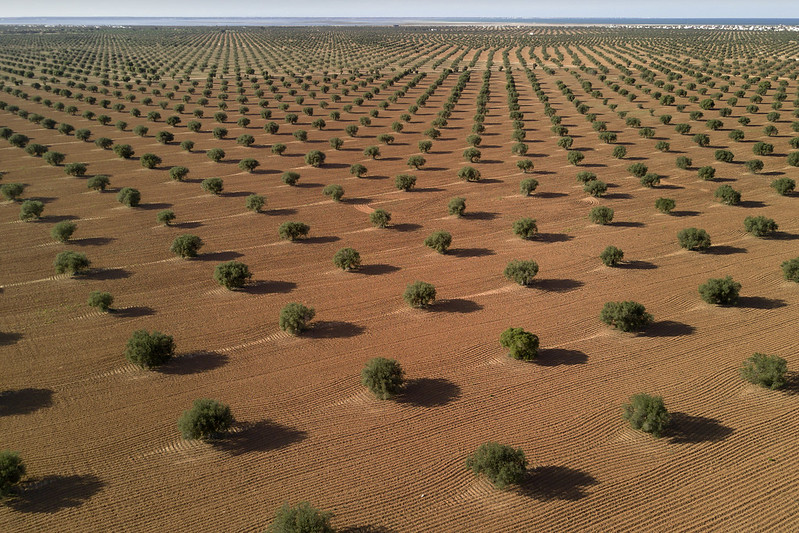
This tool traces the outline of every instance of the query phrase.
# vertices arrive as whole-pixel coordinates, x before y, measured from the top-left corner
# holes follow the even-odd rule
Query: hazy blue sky
[[[636,0],[370,0],[259,0],[135,0],[126,2],[94,0],[48,0],[14,1],[6,0],[0,12],[0,17],[65,16],[149,16],[216,17],[220,16],[251,17],[333,17],[337,16],[388,17],[620,17],[700,18],[727,17],[799,18],[799,0]]]

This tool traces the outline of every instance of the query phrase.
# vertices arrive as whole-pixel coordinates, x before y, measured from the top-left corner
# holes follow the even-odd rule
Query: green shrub
[[[87,270],[90,265],[90,262],[85,254],[72,251],[63,251],[57,255],[54,264],[55,270],[57,274],[69,273],[71,275],[79,274]]]
[[[754,217],[750,216],[745,218],[744,225],[747,232],[758,237],[763,237],[772,234],[778,230],[778,226],[774,220],[763,216],[758,216]]]
[[[260,195],[256,194],[252,194],[247,197],[245,201],[245,208],[254,212],[258,212],[262,209],[266,202],[265,196]]]
[[[363,150],[363,152],[364,156],[373,159],[375,159],[380,156],[380,151],[379,147],[375,146],[370,146]]]
[[[736,282],[729,275],[725,278],[709,278],[706,283],[699,286],[699,292],[702,299],[707,303],[719,305],[735,305],[738,301],[741,284]]]
[[[161,144],[168,144],[174,140],[174,136],[171,132],[165,131],[158,131],[155,137],[157,142]]]
[[[363,165],[359,163],[356,163],[351,165],[349,170],[350,174],[356,177],[360,178],[364,176],[367,172],[367,168]]]
[[[153,330],[152,334],[145,330],[134,331],[127,343],[125,354],[126,359],[131,363],[143,368],[150,368],[162,365],[174,356],[175,346],[173,337],[161,333]]]
[[[660,184],[660,178],[658,174],[652,173],[648,173],[641,177],[640,180],[641,185],[648,188],[652,188]]]
[[[420,281],[415,281],[414,283],[407,285],[403,295],[404,300],[412,307],[419,308],[427,307],[435,301],[436,295],[436,288],[431,284]]]
[[[641,178],[648,172],[648,168],[645,164],[641,163],[633,163],[627,167],[627,171],[632,175],[637,178]]]
[[[383,209],[377,209],[369,214],[370,221],[375,227],[382,228],[386,228],[391,219],[391,214]]]
[[[142,167],[148,169],[152,169],[161,164],[162,160],[159,156],[151,153],[144,153],[140,158],[140,163]]]
[[[688,250],[701,251],[708,249],[712,243],[709,234],[704,230],[691,227],[681,230],[677,235],[679,244],[683,248]]]
[[[224,159],[226,155],[225,151],[219,148],[213,148],[206,152],[207,157],[211,160],[218,163]]]
[[[735,190],[730,186],[725,184],[720,186],[714,193],[714,197],[718,199],[723,203],[727,205],[739,205],[741,198],[741,193]]]
[[[183,181],[188,174],[190,170],[186,167],[180,166],[175,166],[170,168],[169,173],[171,179],[177,181]]]
[[[793,281],[799,283],[799,257],[783,262],[781,266],[785,279],[789,281]]]
[[[655,202],[655,207],[661,212],[667,214],[671,212],[675,208],[676,204],[675,200],[668,198],[658,198]]]
[[[294,335],[298,335],[303,331],[307,329],[307,323],[315,317],[315,310],[298,303],[289,303],[281,309],[279,320],[279,325],[280,329]]]
[[[246,264],[236,261],[229,261],[218,264],[215,268],[213,275],[215,281],[220,285],[230,290],[240,288],[244,286],[248,280],[252,278],[252,274]]]
[[[676,158],[676,164],[677,168],[684,170],[692,166],[692,160],[689,158],[685,156],[680,156]]]
[[[528,159],[521,159],[516,161],[516,165],[518,169],[525,173],[532,171],[534,167],[532,160]]]
[[[237,137],[236,141],[238,145],[248,147],[252,146],[255,142],[255,138],[251,135],[247,134],[244,134]]]
[[[318,150],[310,150],[305,156],[305,163],[313,167],[317,168],[324,164],[326,157],[325,153]]]
[[[238,164],[238,168],[243,171],[249,172],[253,172],[260,164],[256,159],[250,158],[247,158],[240,160]]]
[[[307,502],[300,502],[295,508],[286,503],[276,512],[274,520],[267,529],[267,533],[335,533],[335,529],[330,525],[331,513],[321,511],[313,507]]]
[[[606,302],[603,307],[600,314],[600,318],[602,322],[627,333],[645,328],[653,321],[653,316],[646,312],[645,308],[642,304],[632,301],[623,301],[621,302]]]
[[[195,144],[194,141],[190,140],[185,140],[180,143],[180,148],[185,151],[190,152],[193,150]]]
[[[787,157],[787,161],[788,165],[795,167],[799,167],[799,152],[791,152]]]
[[[184,259],[196,257],[199,250],[204,244],[200,237],[190,234],[184,234],[175,238],[169,250],[176,255]]]
[[[670,421],[670,415],[663,402],[662,397],[647,395],[649,394],[637,394],[630,397],[630,402],[624,405],[622,415],[624,419],[628,421],[633,429],[640,430],[651,434],[656,437],[660,437]]]
[[[428,152],[432,149],[433,143],[433,142],[429,140],[423,140],[418,142],[418,148],[420,152],[425,153],[430,153]]]
[[[310,230],[310,226],[304,223],[300,222],[286,221],[279,226],[279,237],[284,240],[295,241],[302,237],[307,236]]]
[[[666,152],[670,151],[670,143],[669,143],[665,141],[658,141],[655,146],[656,150],[660,151],[661,152]]]
[[[335,184],[331,184],[324,187],[323,192],[324,195],[327,196],[336,202],[340,201],[344,194],[344,188],[340,185]]]
[[[223,190],[224,184],[222,179],[217,177],[213,177],[202,180],[201,185],[202,189],[207,192],[217,195],[221,194]]]
[[[290,171],[285,171],[281,176],[281,180],[286,184],[292,186],[296,185],[297,181],[300,179],[300,175],[298,173]]]
[[[532,178],[528,178],[520,181],[520,193],[524,196],[528,196],[532,194],[536,189],[538,185],[538,181]]]
[[[23,134],[15,133],[8,138],[8,142],[13,146],[19,148],[23,148],[29,143],[29,138]]]
[[[395,185],[397,189],[405,191],[410,191],[415,185],[416,181],[416,177],[409,174],[400,174],[395,177]]]
[[[448,213],[451,215],[455,215],[459,217],[463,216],[466,208],[466,203],[464,198],[460,197],[456,197],[449,200],[448,206]]]
[[[55,240],[59,242],[66,242],[70,239],[74,232],[77,228],[77,224],[71,221],[61,221],[54,226],[51,231],[51,237]]]
[[[112,295],[108,292],[96,291],[92,291],[89,296],[88,301],[88,306],[96,308],[100,311],[107,312],[113,303],[114,299]]]
[[[124,187],[118,192],[116,197],[118,202],[129,207],[135,207],[139,205],[141,197],[140,193],[137,189],[128,187]]]
[[[471,455],[466,459],[466,467],[471,470],[477,475],[483,474],[498,488],[503,489],[509,485],[521,482],[525,475],[528,462],[522,450],[494,442],[488,442],[483,444]]]
[[[361,264],[360,254],[352,248],[342,248],[336,252],[333,258],[333,262],[335,266],[345,271],[355,270],[359,268]]]
[[[755,353],[745,361],[740,369],[740,375],[745,380],[763,387],[775,390],[781,388],[786,384],[787,364],[786,360],[776,355],[768,355],[760,353]]]
[[[424,240],[424,245],[436,251],[441,254],[445,253],[451,244],[452,240],[451,234],[445,231],[435,231]]]
[[[473,182],[479,181],[481,179],[481,175],[479,171],[473,167],[469,166],[466,166],[459,169],[457,173],[458,178],[466,181]]]
[[[615,266],[623,260],[624,255],[623,251],[618,248],[614,246],[609,246],[601,252],[600,257],[604,265],[612,267]]]
[[[603,196],[606,192],[608,187],[606,183],[600,180],[595,180],[586,181],[583,186],[583,190],[588,194],[595,197],[599,197]]]
[[[398,361],[381,357],[377,357],[368,361],[366,365],[361,372],[361,382],[365,386],[378,398],[383,400],[390,399],[401,391],[404,381],[404,373]]]
[[[44,203],[36,200],[26,200],[21,204],[19,218],[23,221],[28,221],[40,218],[44,208]]]
[[[716,161],[724,162],[729,163],[733,162],[734,158],[734,154],[728,150],[715,150],[715,157]]]
[[[96,175],[88,179],[87,184],[87,188],[92,189],[98,191],[104,191],[110,184],[110,178],[106,175]]]
[[[0,191],[7,200],[15,200],[23,193],[25,186],[24,184],[14,183],[8,183],[0,185]]]
[[[614,214],[614,210],[608,207],[604,206],[597,206],[593,207],[589,213],[589,220],[593,223],[601,225],[606,225],[612,222]]]
[[[40,157],[48,151],[47,146],[35,143],[30,143],[25,148],[25,152],[29,155],[36,157]]]
[[[539,270],[539,266],[535,261],[529,260],[512,260],[507,265],[504,271],[504,275],[506,279],[513,281],[522,286],[528,286],[532,284],[534,278],[537,274]]]
[[[577,166],[583,161],[585,157],[583,153],[579,151],[575,150],[570,150],[567,155],[567,159],[570,164]]]
[[[43,154],[43,160],[47,163],[52,166],[58,166],[62,164],[66,158],[65,154],[59,152],[53,151],[49,151]]]
[[[710,137],[706,134],[695,134],[692,139],[697,145],[701,147],[705,147],[709,146],[710,142]]]
[[[86,174],[87,168],[87,163],[76,162],[74,163],[69,163],[64,166],[64,172],[68,175],[75,177],[80,177]]]
[[[627,152],[626,147],[624,146],[615,146],[612,152],[612,157],[618,159],[622,159],[626,156]]]
[[[2,450],[0,453],[0,497],[6,497],[12,495],[16,486],[26,474],[26,467],[17,452],[13,452],[8,450]]]
[[[536,220],[527,217],[515,220],[512,226],[514,234],[524,239],[532,239],[537,234],[538,230]]]
[[[408,158],[407,163],[408,166],[413,168],[418,169],[423,166],[426,162],[426,160],[423,156],[419,155],[413,155]]]
[[[749,171],[753,173],[757,173],[763,170],[764,164],[762,160],[757,159],[753,159],[746,162],[746,166]]]
[[[166,209],[168,210],[163,210],[158,212],[156,216],[157,222],[165,226],[169,226],[172,220],[176,218],[174,211]]]
[[[509,355],[514,359],[530,361],[536,358],[538,352],[539,342],[539,338],[535,335],[526,331],[522,328],[515,328],[511,327],[504,331],[500,337],[500,343],[502,347],[509,350]]]
[[[771,187],[779,194],[784,196],[792,193],[795,189],[796,184],[794,180],[790,178],[780,178],[771,182]]]
[[[758,141],[753,145],[752,150],[754,155],[765,156],[769,155],[773,153],[774,149],[773,145],[765,142]]]
[[[184,439],[209,439],[216,438],[225,433],[231,428],[235,420],[229,406],[211,399],[196,399],[191,409],[184,412],[178,421],[178,427]]]
[[[123,159],[130,159],[135,153],[131,145],[125,144],[118,144],[113,147],[114,153],[119,157]]]

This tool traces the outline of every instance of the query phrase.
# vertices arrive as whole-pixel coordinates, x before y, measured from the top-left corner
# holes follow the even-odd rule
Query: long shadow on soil
[[[234,427],[241,429],[222,439],[213,441],[214,447],[234,455],[240,455],[252,452],[261,452],[279,449],[303,440],[308,437],[307,432],[266,420],[253,423],[239,423]]]
[[[643,270],[650,270],[658,268],[655,264],[650,262],[639,260],[633,260],[631,261],[626,261],[619,264],[615,266],[620,269]]]
[[[647,329],[637,334],[638,336],[645,337],[673,337],[690,335],[694,333],[695,329],[693,326],[675,321],[666,320],[653,323],[646,328]]]
[[[695,416],[680,412],[672,412],[670,422],[667,430],[664,435],[669,438],[672,443],[679,444],[692,444],[706,442],[717,442],[723,440],[733,433],[733,429],[722,424],[718,420],[711,418],[699,416]]]
[[[444,378],[419,378],[407,381],[403,390],[396,398],[397,403],[405,403],[420,407],[436,407],[445,405],[458,399],[461,394],[461,390],[458,385]]]
[[[109,312],[112,316],[120,318],[136,318],[155,314],[155,310],[147,306],[130,306],[125,308],[113,309],[109,309]]]
[[[301,244],[323,244],[335,242],[340,240],[340,237],[334,236],[320,236],[316,237],[310,237],[299,239],[294,242]]]
[[[483,309],[483,306],[471,300],[459,299],[443,299],[437,301],[427,309],[431,312],[454,313],[464,314],[474,312]]]
[[[500,214],[495,212],[480,211],[478,212],[468,212],[463,214],[462,218],[468,220],[494,220]]]
[[[550,292],[556,292],[560,293],[569,292],[578,289],[584,285],[584,283],[578,280],[568,279],[539,279],[534,281],[531,287]]]
[[[541,350],[535,360],[535,363],[541,366],[551,366],[572,365],[583,364],[587,363],[588,357],[584,352],[577,350],[555,348]]]
[[[164,374],[171,375],[187,375],[199,373],[216,369],[223,366],[227,363],[229,358],[227,355],[211,351],[201,351],[176,357],[170,360],[168,364],[158,367],[157,371]]]
[[[203,261],[228,261],[236,259],[243,256],[243,254],[233,251],[221,251],[219,252],[211,252],[199,254],[196,258],[196,260]]]
[[[753,309],[774,309],[786,307],[787,303],[781,299],[771,299],[763,297],[753,296],[748,297],[740,297],[737,304],[739,307]]]
[[[786,372],[785,380],[786,382],[784,386],[781,390],[787,394],[792,395],[799,395],[799,371],[792,372]]]
[[[11,345],[15,344],[25,336],[21,333],[13,332],[0,332],[0,346]]]
[[[293,215],[297,213],[297,209],[287,208],[283,208],[279,209],[269,209],[262,211],[266,214],[272,216],[286,216]]]
[[[542,242],[552,243],[557,242],[567,242],[573,239],[574,237],[570,235],[563,233],[538,233],[533,239]]]
[[[396,531],[383,526],[365,525],[359,526],[353,526],[337,530],[341,533],[396,533]]]
[[[720,245],[716,246],[712,246],[703,252],[703,253],[711,255],[728,255],[740,253],[746,253],[747,249],[739,247],[728,246],[724,245]]]
[[[99,280],[111,280],[124,279],[130,277],[131,272],[122,268],[98,268],[89,271],[81,277],[86,279]]]
[[[312,324],[310,328],[302,336],[313,338],[348,338],[360,335],[367,329],[363,326],[349,322],[339,321],[319,321]]]
[[[454,249],[447,250],[447,255],[449,255],[460,258],[466,258],[483,257],[488,256],[495,255],[495,251],[485,248],[458,248]]]
[[[367,265],[363,265],[355,272],[360,274],[369,275],[380,275],[392,273],[400,270],[401,268],[393,265],[385,264],[369,264]]]
[[[147,210],[160,210],[169,208],[174,205],[170,203],[148,203],[144,204],[139,204],[136,209]]]
[[[402,223],[400,224],[393,224],[388,226],[388,229],[391,229],[395,231],[402,232],[410,232],[418,230],[422,228],[422,226],[418,224],[410,223]]]
[[[577,501],[587,496],[586,489],[591,486],[597,484],[596,478],[580,470],[562,466],[542,466],[529,471],[520,485],[517,491],[528,497],[543,501],[556,500]]]
[[[0,395],[0,417],[12,415],[23,415],[32,413],[40,409],[52,406],[52,399],[53,391],[49,389],[29,388],[25,389],[11,390],[3,391]]]
[[[240,291],[250,294],[267,294],[278,293],[282,294],[289,293],[297,287],[297,284],[293,282],[281,281],[270,281],[258,280],[244,286]]]
[[[79,246],[100,246],[108,244],[116,240],[115,238],[109,237],[96,237],[92,238],[71,239],[68,244]]]
[[[62,509],[78,507],[102,489],[105,484],[94,475],[77,475],[65,476],[53,475],[38,479],[33,479],[25,483],[19,496],[7,502],[8,506],[19,512],[38,513],[53,513]]]
[[[688,217],[697,216],[701,213],[697,211],[687,210],[680,210],[676,211],[673,211],[669,212],[670,216],[679,217]]]

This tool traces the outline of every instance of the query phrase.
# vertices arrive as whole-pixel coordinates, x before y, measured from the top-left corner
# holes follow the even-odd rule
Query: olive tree
[[[12,495],[16,486],[26,474],[26,467],[18,453],[3,449],[0,453],[0,497],[7,497]]]
[[[219,195],[222,193],[224,186],[223,180],[217,177],[205,178],[207,179],[202,180],[201,185],[202,189],[205,191],[215,195]]]
[[[192,408],[183,412],[178,421],[178,426],[183,438],[188,440],[201,439],[205,440],[217,438],[225,433],[232,427],[234,420],[230,407],[215,400],[209,399],[198,399],[193,402]]]
[[[98,191],[104,191],[110,184],[110,178],[106,175],[95,175],[87,180],[87,188],[92,189]]]
[[[536,189],[538,185],[538,181],[533,178],[526,178],[520,182],[520,193],[524,196],[530,196]]]
[[[175,346],[173,337],[156,331],[150,333],[146,330],[136,330],[132,334],[127,343],[125,351],[125,357],[131,363],[143,368],[150,368],[159,366],[165,363],[174,356]]]
[[[172,221],[176,218],[174,211],[166,209],[168,210],[162,210],[157,213],[156,217],[156,221],[161,224],[165,226],[169,226]]]
[[[424,245],[436,251],[441,254],[445,254],[452,241],[452,236],[449,232],[443,231],[435,231],[424,240]]]
[[[436,295],[436,290],[433,285],[422,281],[416,281],[411,284],[407,285],[403,295],[404,300],[412,307],[419,308],[423,308],[429,306],[435,301]]]
[[[306,154],[304,159],[306,164],[316,168],[320,167],[325,161],[326,157],[325,153],[318,150],[311,150]]]
[[[62,274],[67,273],[71,275],[77,275],[87,270],[90,265],[90,262],[86,255],[78,252],[70,251],[63,251],[57,255],[54,264],[55,270],[57,274]]]
[[[769,355],[761,353],[755,353],[745,360],[739,372],[742,378],[757,385],[774,390],[781,388],[786,384],[787,364],[786,360],[776,355]]]
[[[466,166],[459,169],[457,173],[458,178],[465,181],[474,182],[479,181],[481,178],[480,171],[470,166]]]
[[[600,254],[600,258],[604,265],[612,267],[617,265],[623,260],[624,254],[622,250],[614,246],[607,246]]]
[[[786,261],[781,264],[781,266],[785,279],[789,281],[793,281],[799,283],[799,257]]]
[[[709,235],[705,230],[691,227],[692,228],[686,228],[678,232],[677,238],[681,247],[688,250],[701,251],[708,249],[711,245],[711,240]]]
[[[300,502],[294,507],[286,503],[277,510],[273,521],[267,529],[267,533],[335,533],[336,530],[331,526],[330,522],[332,515],[331,513],[322,511],[313,507],[307,502]]]
[[[7,200],[15,201],[23,192],[25,187],[25,184],[14,183],[8,183],[0,185],[0,191]]]
[[[284,240],[295,241],[303,237],[307,236],[310,230],[310,226],[302,222],[286,221],[280,225],[279,230],[278,228],[279,237]]]
[[[131,207],[136,207],[140,204],[141,194],[137,189],[129,187],[122,187],[117,194],[116,198],[118,202],[126,206]]]
[[[409,191],[415,186],[416,182],[416,177],[412,175],[408,174],[400,174],[395,177],[395,185],[397,189],[404,191]]]
[[[175,181],[183,181],[189,172],[189,168],[182,166],[175,166],[170,168],[169,173],[171,179]]]
[[[513,222],[512,226],[514,234],[524,239],[532,239],[538,232],[537,224],[535,219],[524,217]]]
[[[159,156],[151,153],[144,153],[140,158],[140,163],[142,167],[148,169],[152,169],[161,164],[162,160]]]
[[[361,264],[360,254],[352,248],[342,248],[336,252],[333,258],[333,262],[336,267],[346,271],[357,270]]]
[[[663,402],[662,397],[645,394],[631,395],[629,403],[624,404],[622,414],[623,418],[628,421],[633,429],[640,430],[644,432],[649,433],[656,437],[660,437],[670,421],[670,415]]]
[[[771,182],[771,187],[780,195],[786,196],[790,194],[795,190],[796,184],[794,180],[790,178],[780,178]]]
[[[500,345],[509,350],[509,355],[515,359],[528,361],[536,358],[538,352],[539,338],[535,335],[520,328],[511,327],[505,330],[500,337]]]
[[[283,307],[280,313],[279,320],[279,325],[280,329],[294,335],[298,335],[307,329],[309,321],[313,319],[315,315],[315,310],[299,303],[292,302]]]
[[[252,278],[252,274],[246,264],[236,261],[229,261],[218,264],[215,268],[213,275],[214,280],[220,285],[230,290],[241,288],[246,284],[248,280]]]
[[[520,285],[525,286],[531,285],[539,270],[539,266],[535,261],[529,260],[511,260],[506,266],[504,270],[504,275],[506,279],[513,281]]]
[[[381,357],[377,357],[368,361],[361,372],[361,382],[365,386],[379,399],[384,400],[390,399],[401,391],[404,383],[404,372],[398,361]]]
[[[472,454],[466,460],[466,467],[477,475],[483,475],[491,481],[497,488],[504,489],[509,485],[521,482],[525,475],[528,463],[523,450],[514,448],[494,442],[488,442],[483,444]]]
[[[675,208],[676,204],[675,200],[670,198],[658,198],[655,202],[655,208],[659,210],[661,213],[668,214]]]
[[[246,209],[254,212],[258,212],[262,209],[266,202],[265,196],[260,195],[256,194],[252,194],[246,197],[245,204]]]
[[[741,197],[741,193],[730,186],[725,184],[719,187],[714,193],[714,197],[718,199],[723,203],[727,205],[736,205],[740,203]]]
[[[55,240],[59,242],[67,242],[71,237],[77,228],[77,224],[71,221],[62,221],[58,223],[52,228],[51,233],[51,237]]]
[[[37,200],[26,200],[21,204],[19,218],[21,220],[26,222],[31,220],[40,218],[44,208],[44,203]]]
[[[699,286],[699,292],[702,299],[707,303],[726,306],[735,305],[738,301],[741,284],[733,280],[731,276],[723,278],[709,278],[706,283]]]
[[[170,248],[170,251],[183,259],[196,257],[200,248],[204,245],[203,241],[197,236],[190,234],[184,234],[175,238]]]
[[[350,174],[356,177],[360,178],[364,176],[367,172],[367,168],[363,165],[359,163],[355,163],[350,166],[349,170]]]
[[[745,218],[744,225],[746,231],[757,237],[764,237],[772,234],[778,230],[778,225],[774,220],[763,216],[756,216],[754,217],[750,216]]]
[[[114,299],[110,293],[101,291],[92,291],[89,296],[88,301],[89,306],[97,309],[102,312],[107,312],[113,303]]]
[[[383,228],[387,227],[391,219],[391,215],[388,211],[381,209],[377,209],[369,214],[370,221],[374,226],[379,228]]]
[[[646,312],[645,308],[642,304],[632,301],[624,301],[620,302],[606,302],[603,307],[600,314],[600,320],[604,323],[625,332],[630,332],[642,329],[649,325],[653,320],[653,316]]]
[[[614,214],[614,210],[608,207],[604,206],[594,206],[589,213],[589,219],[592,223],[602,225],[606,225],[612,222]]]

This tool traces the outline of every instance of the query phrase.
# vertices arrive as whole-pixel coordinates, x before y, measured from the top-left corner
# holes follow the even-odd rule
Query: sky
[[[21,1],[3,0],[0,17],[108,17],[125,16],[148,17],[431,17],[479,17],[564,18],[596,17],[611,18],[799,18],[799,0],[701,0],[416,0],[222,0],[134,0],[130,2],[91,0],[39,0]]]

